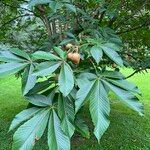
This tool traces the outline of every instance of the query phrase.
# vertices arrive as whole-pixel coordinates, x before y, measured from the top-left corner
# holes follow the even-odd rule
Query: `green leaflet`
[[[76,7],[74,5],[70,4],[65,4],[66,8],[72,12],[76,13]]]
[[[76,114],[82,106],[86,100],[89,100],[89,97],[92,90],[93,86],[95,82],[96,81],[91,81],[93,82],[85,82],[83,85],[78,91],[76,95],[76,99],[75,104],[76,107],[75,108]]]
[[[93,79],[93,80],[89,82],[85,82],[83,86],[81,86],[81,87],[77,93],[77,98],[75,102],[76,106],[76,113],[83,104],[85,100],[90,100],[90,111],[92,119],[93,122],[95,126],[94,133],[96,137],[98,140],[99,141],[101,137],[107,129],[109,125],[109,120],[107,119],[109,115],[110,109],[108,95],[103,85],[99,79],[97,78],[98,79]]]
[[[83,73],[81,74],[80,74],[76,81],[77,81],[77,83],[79,87],[80,88],[76,94],[76,99],[75,104],[76,108],[75,106],[76,114],[78,111],[82,106],[86,100],[89,100],[89,97],[90,93],[92,90],[95,80],[97,77],[95,74],[89,73]]]
[[[102,82],[101,82],[98,80],[94,83],[92,91],[90,95],[90,109],[89,107],[90,111],[90,112],[92,119],[93,122],[95,127],[94,132],[95,136],[99,142],[102,136],[109,126],[110,122],[108,119],[108,118],[110,111],[110,106],[109,102],[108,95],[104,87],[103,86]]]
[[[61,70],[59,76],[58,82],[60,91],[62,92],[64,96],[66,96],[70,93],[74,86],[74,79],[73,72],[71,68],[67,63],[63,63],[62,68],[61,66]]]
[[[120,99],[122,101],[126,104],[131,108],[136,111],[141,115],[143,115],[143,106],[139,101],[137,97],[133,94],[132,95],[131,91],[127,90],[125,90],[117,86],[116,86],[109,82],[103,80],[102,82],[110,88],[110,90],[114,92]]]
[[[53,110],[50,115],[48,129],[48,141],[49,149],[52,150],[70,150],[70,142],[69,137],[66,136],[63,132],[61,128],[60,121],[55,111]]]
[[[68,3],[71,1],[50,1],[49,6],[53,11],[54,12],[55,12],[59,9],[60,9],[64,6],[69,10],[72,12],[76,13],[76,7],[73,5]]]
[[[107,46],[109,45],[100,45],[100,46],[103,50],[106,55],[117,64],[121,66],[123,66],[123,60],[122,59],[115,50],[110,47]]]
[[[10,63],[0,64],[0,77],[6,76],[7,75],[11,75],[16,73],[24,68],[29,64],[27,63],[17,63],[14,62]]]
[[[109,71],[107,70],[102,73],[101,74],[102,76],[107,78],[110,79],[114,79],[112,80],[116,79],[121,80],[125,78],[120,72],[116,71]]]
[[[31,60],[30,56],[24,51],[17,48],[13,48],[9,49],[9,51],[16,55],[26,59],[27,60]]]
[[[49,7],[53,10],[51,11],[55,12],[62,7],[62,3],[60,2],[55,1],[51,1],[49,4]]]
[[[61,127],[65,134],[70,138],[71,138],[75,130],[74,124],[73,126],[75,116],[74,105],[72,99],[71,99],[68,97],[64,97],[60,95],[59,97],[58,104],[58,113],[61,119]]]
[[[78,133],[79,132],[83,137],[87,138],[90,138],[90,132],[88,127],[84,121],[84,120],[79,117],[79,116],[78,114],[75,120],[75,127]]]
[[[30,0],[29,3],[29,8],[32,9],[32,7],[33,7],[40,4],[46,4],[52,1],[50,0]]]
[[[30,66],[25,69],[22,77],[22,91],[23,95],[25,95],[35,86],[37,77],[33,75],[32,75],[34,68],[35,67],[31,64]]]
[[[140,95],[141,95],[141,92],[138,88],[138,87],[131,83],[125,80],[117,80],[107,79],[108,82],[110,82],[115,85],[119,87],[125,89],[123,90],[128,90],[134,93],[136,93]]]
[[[38,113],[38,114],[28,121],[18,128],[18,129],[15,133],[13,139],[13,144],[12,149],[15,150],[32,150],[36,140],[40,139],[44,132],[47,125],[48,120],[50,111],[48,110],[50,109],[43,109],[42,111]]]
[[[53,60],[51,61],[56,60],[61,60],[59,57],[49,52],[39,51],[38,51],[33,54],[32,55],[33,58],[37,60],[39,59],[48,60]]]
[[[46,89],[50,86],[51,82],[46,80],[47,81],[44,81],[36,83],[36,85],[28,92],[28,96],[29,95],[37,94],[37,93],[42,91]]]
[[[60,48],[59,47],[55,47],[53,48],[56,53],[64,60],[66,60],[67,56],[67,53]]]
[[[106,43],[102,45],[105,47],[107,47],[113,50],[114,51],[120,51],[120,47],[119,44],[117,44],[110,42],[112,43]]]
[[[48,103],[51,104],[52,104],[56,93],[58,92],[58,87],[56,87],[52,88],[49,92],[51,92],[47,95]]]
[[[50,106],[51,104],[46,96],[38,94],[36,94],[34,95],[26,96],[27,100],[34,105],[42,107]]]
[[[41,77],[51,75],[61,64],[61,62],[45,62],[40,64],[39,64],[36,69],[36,71],[31,75],[39,76],[43,76]]]
[[[12,53],[8,51],[0,51],[0,61],[8,62],[12,63],[10,62],[24,62],[25,60],[18,57]]]
[[[30,118],[34,115],[40,111],[41,111],[41,109],[33,107],[32,108],[26,109],[22,111],[18,114],[16,115],[11,124],[9,130],[10,131],[14,129],[21,123],[26,120]]]
[[[102,60],[103,52],[101,47],[99,46],[93,46],[90,50],[90,52],[92,56],[95,60],[97,64]]]
[[[59,44],[61,45],[65,45],[73,41],[75,39],[65,39]]]

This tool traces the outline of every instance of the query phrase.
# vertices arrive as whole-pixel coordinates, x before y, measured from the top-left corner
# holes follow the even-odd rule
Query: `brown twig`
[[[48,18],[45,14],[45,10],[43,6],[42,5],[38,5],[40,6],[37,6],[37,8],[39,11],[41,15],[40,17],[44,24],[47,30],[48,36],[50,40],[51,38],[52,33],[50,24]]]
[[[139,69],[133,72],[133,73],[126,77],[124,78],[127,79],[133,76],[137,73],[143,70],[144,69]]]
[[[27,16],[30,16],[32,14],[25,14],[23,15],[22,15],[15,17],[12,19],[11,19],[8,21],[2,24],[0,27],[1,28],[14,21],[18,19],[19,18]]]
[[[124,31],[117,32],[117,34],[121,34],[126,33],[137,30],[138,29],[148,26],[150,25],[145,23],[144,24],[131,28]]]

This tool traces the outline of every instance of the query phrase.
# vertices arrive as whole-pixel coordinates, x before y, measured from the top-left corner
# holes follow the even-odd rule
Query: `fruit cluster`
[[[66,45],[65,48],[68,52],[67,56],[68,60],[70,60],[75,64],[79,64],[80,60],[79,47],[77,46],[75,46],[69,43],[69,44]]]

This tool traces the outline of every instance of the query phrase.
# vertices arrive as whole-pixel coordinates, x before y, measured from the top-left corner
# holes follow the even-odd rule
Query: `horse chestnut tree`
[[[110,28],[103,25],[101,21],[104,13],[106,10],[105,1],[101,0],[84,0],[81,2],[77,0],[31,0],[29,3],[29,9],[37,15],[39,15],[45,26],[48,37],[51,44],[50,51],[46,51],[38,50],[32,53],[16,48],[12,48],[0,51],[0,77],[8,75],[16,74],[20,76],[22,80],[22,94],[29,103],[29,107],[16,115],[10,126],[10,130],[18,129],[14,132],[12,149],[17,150],[29,150],[33,149],[34,145],[42,136],[45,131],[47,132],[47,142],[50,150],[70,150],[71,148],[70,141],[76,130],[85,137],[89,138],[89,129],[80,115],[80,111],[85,104],[89,109],[92,121],[94,125],[94,134],[99,142],[104,133],[108,128],[110,123],[109,119],[110,111],[109,91],[117,95],[122,102],[143,116],[143,107],[138,98],[141,93],[135,85],[125,80],[124,75],[120,72],[119,68],[125,65],[124,59],[120,55],[123,51],[123,44],[119,36]]]

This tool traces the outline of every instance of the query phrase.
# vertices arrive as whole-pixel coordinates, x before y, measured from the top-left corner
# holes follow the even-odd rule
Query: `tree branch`
[[[37,8],[39,11],[41,15],[41,17],[40,17],[44,24],[47,30],[48,35],[49,39],[51,39],[52,33],[50,24],[48,19],[46,15],[45,14],[45,10],[43,6],[41,5],[40,4]]]
[[[117,32],[117,34],[121,34],[126,33],[137,30],[138,29],[148,26],[149,26],[149,24],[145,24],[144,22],[144,24],[131,28],[124,31]]]
[[[26,8],[20,6],[18,7],[12,5],[6,4],[8,3],[0,2],[6,6],[10,7],[17,8],[28,11],[29,12],[34,13],[34,12]]]
[[[51,29],[47,16],[45,14],[44,6],[43,8],[42,5],[39,5],[37,8],[39,11],[41,15],[41,17],[38,16],[43,22],[46,27],[48,33],[49,39],[51,37],[52,33]],[[20,7],[16,7],[12,5],[10,5],[6,3],[2,2],[2,4],[4,4],[6,6],[20,9],[25,10],[32,13],[37,17],[35,13],[32,11],[26,8],[19,6]],[[13,21],[21,17],[28,16],[28,15],[32,15],[33,14],[29,14],[27,15],[26,13],[25,15],[21,15],[14,18],[3,24],[1,27],[6,26],[4,25],[8,24]]]
[[[143,70],[144,69],[139,69],[133,72],[133,73],[126,77],[124,78],[127,79],[133,76],[137,73]]]
[[[99,21],[99,23],[101,23],[104,17],[106,11],[103,11],[101,14]]]
[[[25,15],[21,15],[14,18],[2,24],[0,27],[1,28],[14,21],[21,17],[30,16],[32,14],[23,14]]]
[[[113,24],[116,20],[115,16],[114,18],[113,18],[109,21],[108,26],[109,27],[111,28]]]

